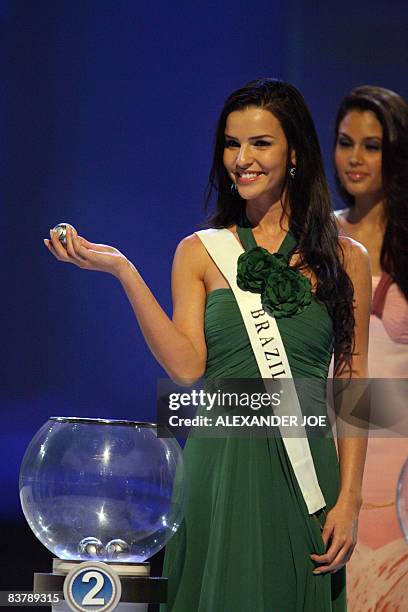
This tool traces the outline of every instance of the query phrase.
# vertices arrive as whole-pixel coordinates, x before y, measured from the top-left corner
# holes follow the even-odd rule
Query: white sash
[[[284,378],[290,380],[285,383],[285,391],[286,401],[273,409],[275,414],[295,415],[298,423],[302,423],[302,413],[286,353],[275,318],[263,310],[260,294],[241,290],[236,283],[238,257],[242,254],[243,249],[233,234],[228,229],[208,229],[196,232],[209,254],[228,282],[238,304],[264,384],[269,394],[277,389],[269,390],[268,379]],[[301,424],[296,427],[296,437],[284,437],[284,427],[280,428],[281,436],[310,515],[327,505],[319,485],[305,429]]]

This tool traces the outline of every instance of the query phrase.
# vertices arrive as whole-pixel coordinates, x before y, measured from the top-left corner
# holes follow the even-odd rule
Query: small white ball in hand
[[[53,229],[57,234],[57,236],[59,240],[64,247],[65,248],[67,247],[66,234],[67,227],[69,226],[73,229],[74,229],[72,225],[67,223],[58,223]]]

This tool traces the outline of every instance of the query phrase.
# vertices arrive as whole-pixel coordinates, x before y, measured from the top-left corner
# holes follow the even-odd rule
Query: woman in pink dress
[[[408,440],[406,434],[406,420],[408,412],[408,400],[405,383],[401,380],[408,377],[408,103],[396,93],[380,87],[362,86],[352,90],[342,101],[336,119],[336,137],[334,155],[336,183],[346,207],[336,213],[341,231],[364,245],[370,255],[372,271],[373,301],[370,320],[369,373],[371,378],[383,380],[374,383],[377,387],[377,401],[373,401],[374,417],[381,429],[371,433],[368,447],[363,489],[363,503],[359,521],[358,542],[347,569],[348,595],[349,609],[353,612],[366,612],[370,610],[408,610],[407,598],[408,586],[408,547],[404,541],[396,510],[396,492],[398,476],[408,455]],[[378,393],[389,401],[381,404],[382,412],[379,411]]]

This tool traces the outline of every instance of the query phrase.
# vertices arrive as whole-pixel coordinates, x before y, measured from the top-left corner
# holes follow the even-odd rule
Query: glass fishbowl
[[[157,425],[144,422],[67,417],[51,417],[34,436],[26,451],[21,465],[19,486],[21,503],[25,517],[37,538],[60,559],[73,560],[97,560],[107,562],[142,563],[161,549],[177,530],[183,518],[186,498],[185,476],[181,448],[174,437],[158,438]]]

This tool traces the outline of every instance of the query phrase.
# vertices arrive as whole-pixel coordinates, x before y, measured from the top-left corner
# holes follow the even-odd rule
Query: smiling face
[[[280,199],[287,172],[288,143],[284,132],[279,121],[270,111],[257,107],[251,106],[244,109],[231,112],[227,118],[225,130],[225,145],[223,157],[224,165],[231,179],[236,185],[240,195],[246,200],[254,200],[266,205],[270,205]],[[296,163],[295,152],[292,152],[292,165]]]
[[[381,198],[383,185],[382,176],[382,144],[383,130],[380,123],[372,111],[351,110],[345,116],[339,125],[335,151],[335,165],[340,182],[346,191],[357,199],[364,197]]]

